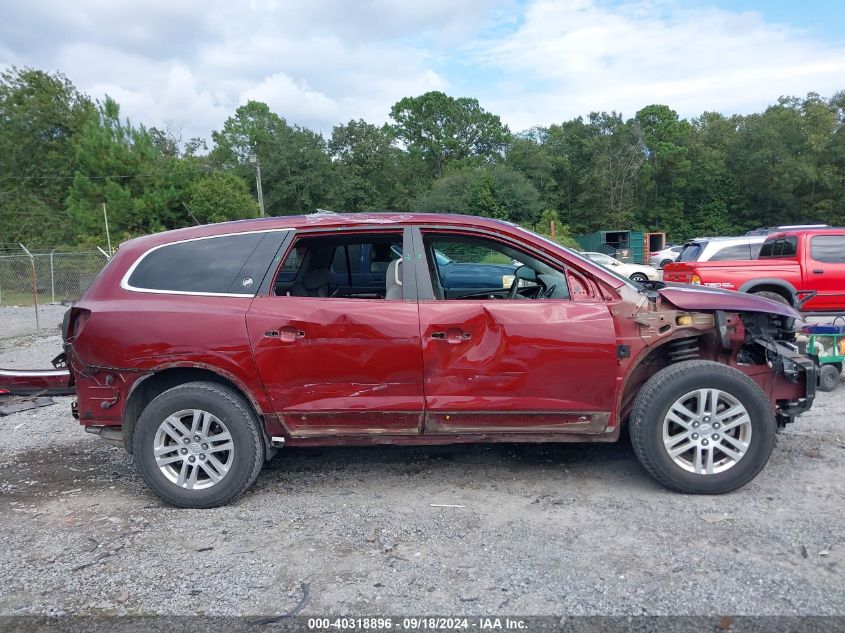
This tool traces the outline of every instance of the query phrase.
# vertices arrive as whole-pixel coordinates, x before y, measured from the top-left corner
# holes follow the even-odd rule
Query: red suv
[[[183,229],[142,237],[125,243],[64,320],[65,366],[51,372],[0,372],[0,385],[15,389],[67,382],[76,388],[73,415],[91,432],[130,451],[150,488],[168,502],[185,507],[212,507],[229,502],[250,487],[265,461],[284,446],[490,442],[615,442],[627,422],[635,451],[645,468],[663,484],[687,493],[724,493],[752,480],[769,459],[777,429],[811,406],[816,386],[816,367],[794,347],[795,309],[759,297],[710,289],[632,282],[530,231],[493,219],[437,214],[322,214],[254,220]],[[454,288],[447,268],[463,264],[482,270],[474,286],[464,279]],[[364,248],[373,252],[364,284],[353,273],[349,258]]]

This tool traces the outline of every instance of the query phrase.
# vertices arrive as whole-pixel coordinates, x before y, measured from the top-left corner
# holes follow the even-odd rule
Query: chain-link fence
[[[37,300],[37,304],[54,303],[66,303],[78,300],[107,261],[105,256],[98,251],[72,252],[54,252],[38,252],[14,254],[5,253],[0,255],[0,306],[32,306]]]

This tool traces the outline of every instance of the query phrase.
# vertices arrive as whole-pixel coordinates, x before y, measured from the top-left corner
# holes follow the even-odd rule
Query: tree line
[[[378,125],[357,119],[335,126],[329,137],[292,123],[260,102],[251,101],[238,108],[209,139],[183,139],[178,130],[149,128],[121,117],[119,104],[109,97],[97,102],[78,90],[66,76],[29,68],[12,68],[0,74],[0,246],[105,245],[102,204],[107,206],[114,241],[149,232],[258,215],[254,158],[261,166],[264,202],[267,215],[289,215],[324,209],[352,211],[382,210],[458,212],[506,219],[548,234],[555,223],[557,239],[569,241],[571,235],[602,229],[664,230],[673,242],[699,235],[734,235],[759,226],[813,222],[845,225],[845,90],[827,99],[813,92],[803,98],[783,97],[760,113],[730,116],[710,111],[687,121],[666,105],[649,105],[627,120],[618,112],[596,112],[557,124],[515,133],[472,98],[454,98],[438,91],[401,99],[390,109],[390,123]]]

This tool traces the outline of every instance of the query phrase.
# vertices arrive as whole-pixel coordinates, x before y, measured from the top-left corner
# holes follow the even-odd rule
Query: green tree
[[[411,157],[427,168],[429,174],[435,177],[443,177],[447,163],[474,159],[484,162],[500,158],[506,149],[510,134],[508,128],[503,125],[499,117],[483,109],[475,98],[453,98],[441,92],[433,91],[419,96],[403,98],[391,108],[391,116],[395,122],[394,128],[397,138],[404,142]]]
[[[566,247],[577,250],[582,249],[574,238],[568,225],[562,223],[557,212],[548,208],[542,214],[538,222],[530,227],[534,232],[547,237]]]
[[[215,172],[194,182],[190,190],[190,201],[188,207],[196,220],[201,223],[220,222],[229,220],[242,219],[257,217],[259,212],[258,203],[251,195],[244,181],[234,173],[228,172]]]
[[[64,208],[64,200],[77,164],[75,146],[85,123],[95,108],[88,97],[80,93],[67,78],[60,74],[49,74],[39,70],[12,68],[0,74],[0,245],[22,242],[32,245],[53,245],[72,242],[74,235],[72,224]]]
[[[415,199],[411,206],[414,211],[424,211],[471,214],[508,220],[527,225],[533,224],[538,220],[542,210],[540,197],[535,187],[522,175],[503,165],[490,165],[488,166],[465,167],[447,175],[435,182],[430,192]]]
[[[268,215],[284,215],[313,211],[319,207],[328,206],[333,174],[333,167],[327,153],[325,141],[320,134],[298,126],[291,126],[280,116],[272,112],[265,103],[251,101],[237,109],[234,116],[227,119],[221,131],[212,133],[214,144],[211,154],[211,162],[218,167],[232,170],[248,183],[254,182],[254,167],[251,163],[251,156],[255,155],[261,164],[265,208]]]
[[[121,120],[119,106],[113,99],[106,97],[93,116],[89,117],[76,144],[76,157],[77,167],[67,198],[67,210],[74,221],[79,237],[103,236],[102,203],[106,203],[112,233],[132,235],[157,231],[186,225],[190,221],[182,203],[187,199],[191,183],[198,175],[199,167],[195,159],[183,159],[170,155],[162,155],[149,132],[143,126],[135,127],[127,120]]]
[[[632,227],[636,221],[636,194],[640,171],[645,161],[645,152],[642,130],[635,122],[624,123],[619,113],[591,113],[589,120],[589,136],[585,139],[587,162],[580,174],[580,192],[577,199],[578,213],[575,220],[579,223],[578,229],[590,231],[604,227],[615,228]]]
[[[646,159],[640,174],[643,219],[646,228],[673,229],[673,222],[683,217],[684,195],[690,170],[689,149],[692,128],[686,120],[680,120],[676,112],[664,105],[651,105],[637,112],[634,121],[641,131]]]
[[[370,210],[381,210],[400,207],[405,189],[399,177],[403,152],[395,146],[395,138],[392,128],[386,125],[379,127],[361,120],[351,120],[347,124],[335,126],[328,144],[328,151],[335,164],[335,177],[331,203],[338,208],[351,211]]]

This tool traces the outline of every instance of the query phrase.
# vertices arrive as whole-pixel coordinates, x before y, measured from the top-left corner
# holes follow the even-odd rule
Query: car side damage
[[[629,368],[620,403],[621,420],[627,418],[637,391],[651,375],[672,364],[697,359],[711,360],[733,367],[751,378],[770,396],[779,429],[811,407],[816,392],[817,368],[812,360],[800,354],[796,342],[796,323],[801,315],[790,307],[758,297],[709,289],[668,286],[648,294],[648,300],[641,301],[629,320],[637,324],[637,335],[645,344]]]

